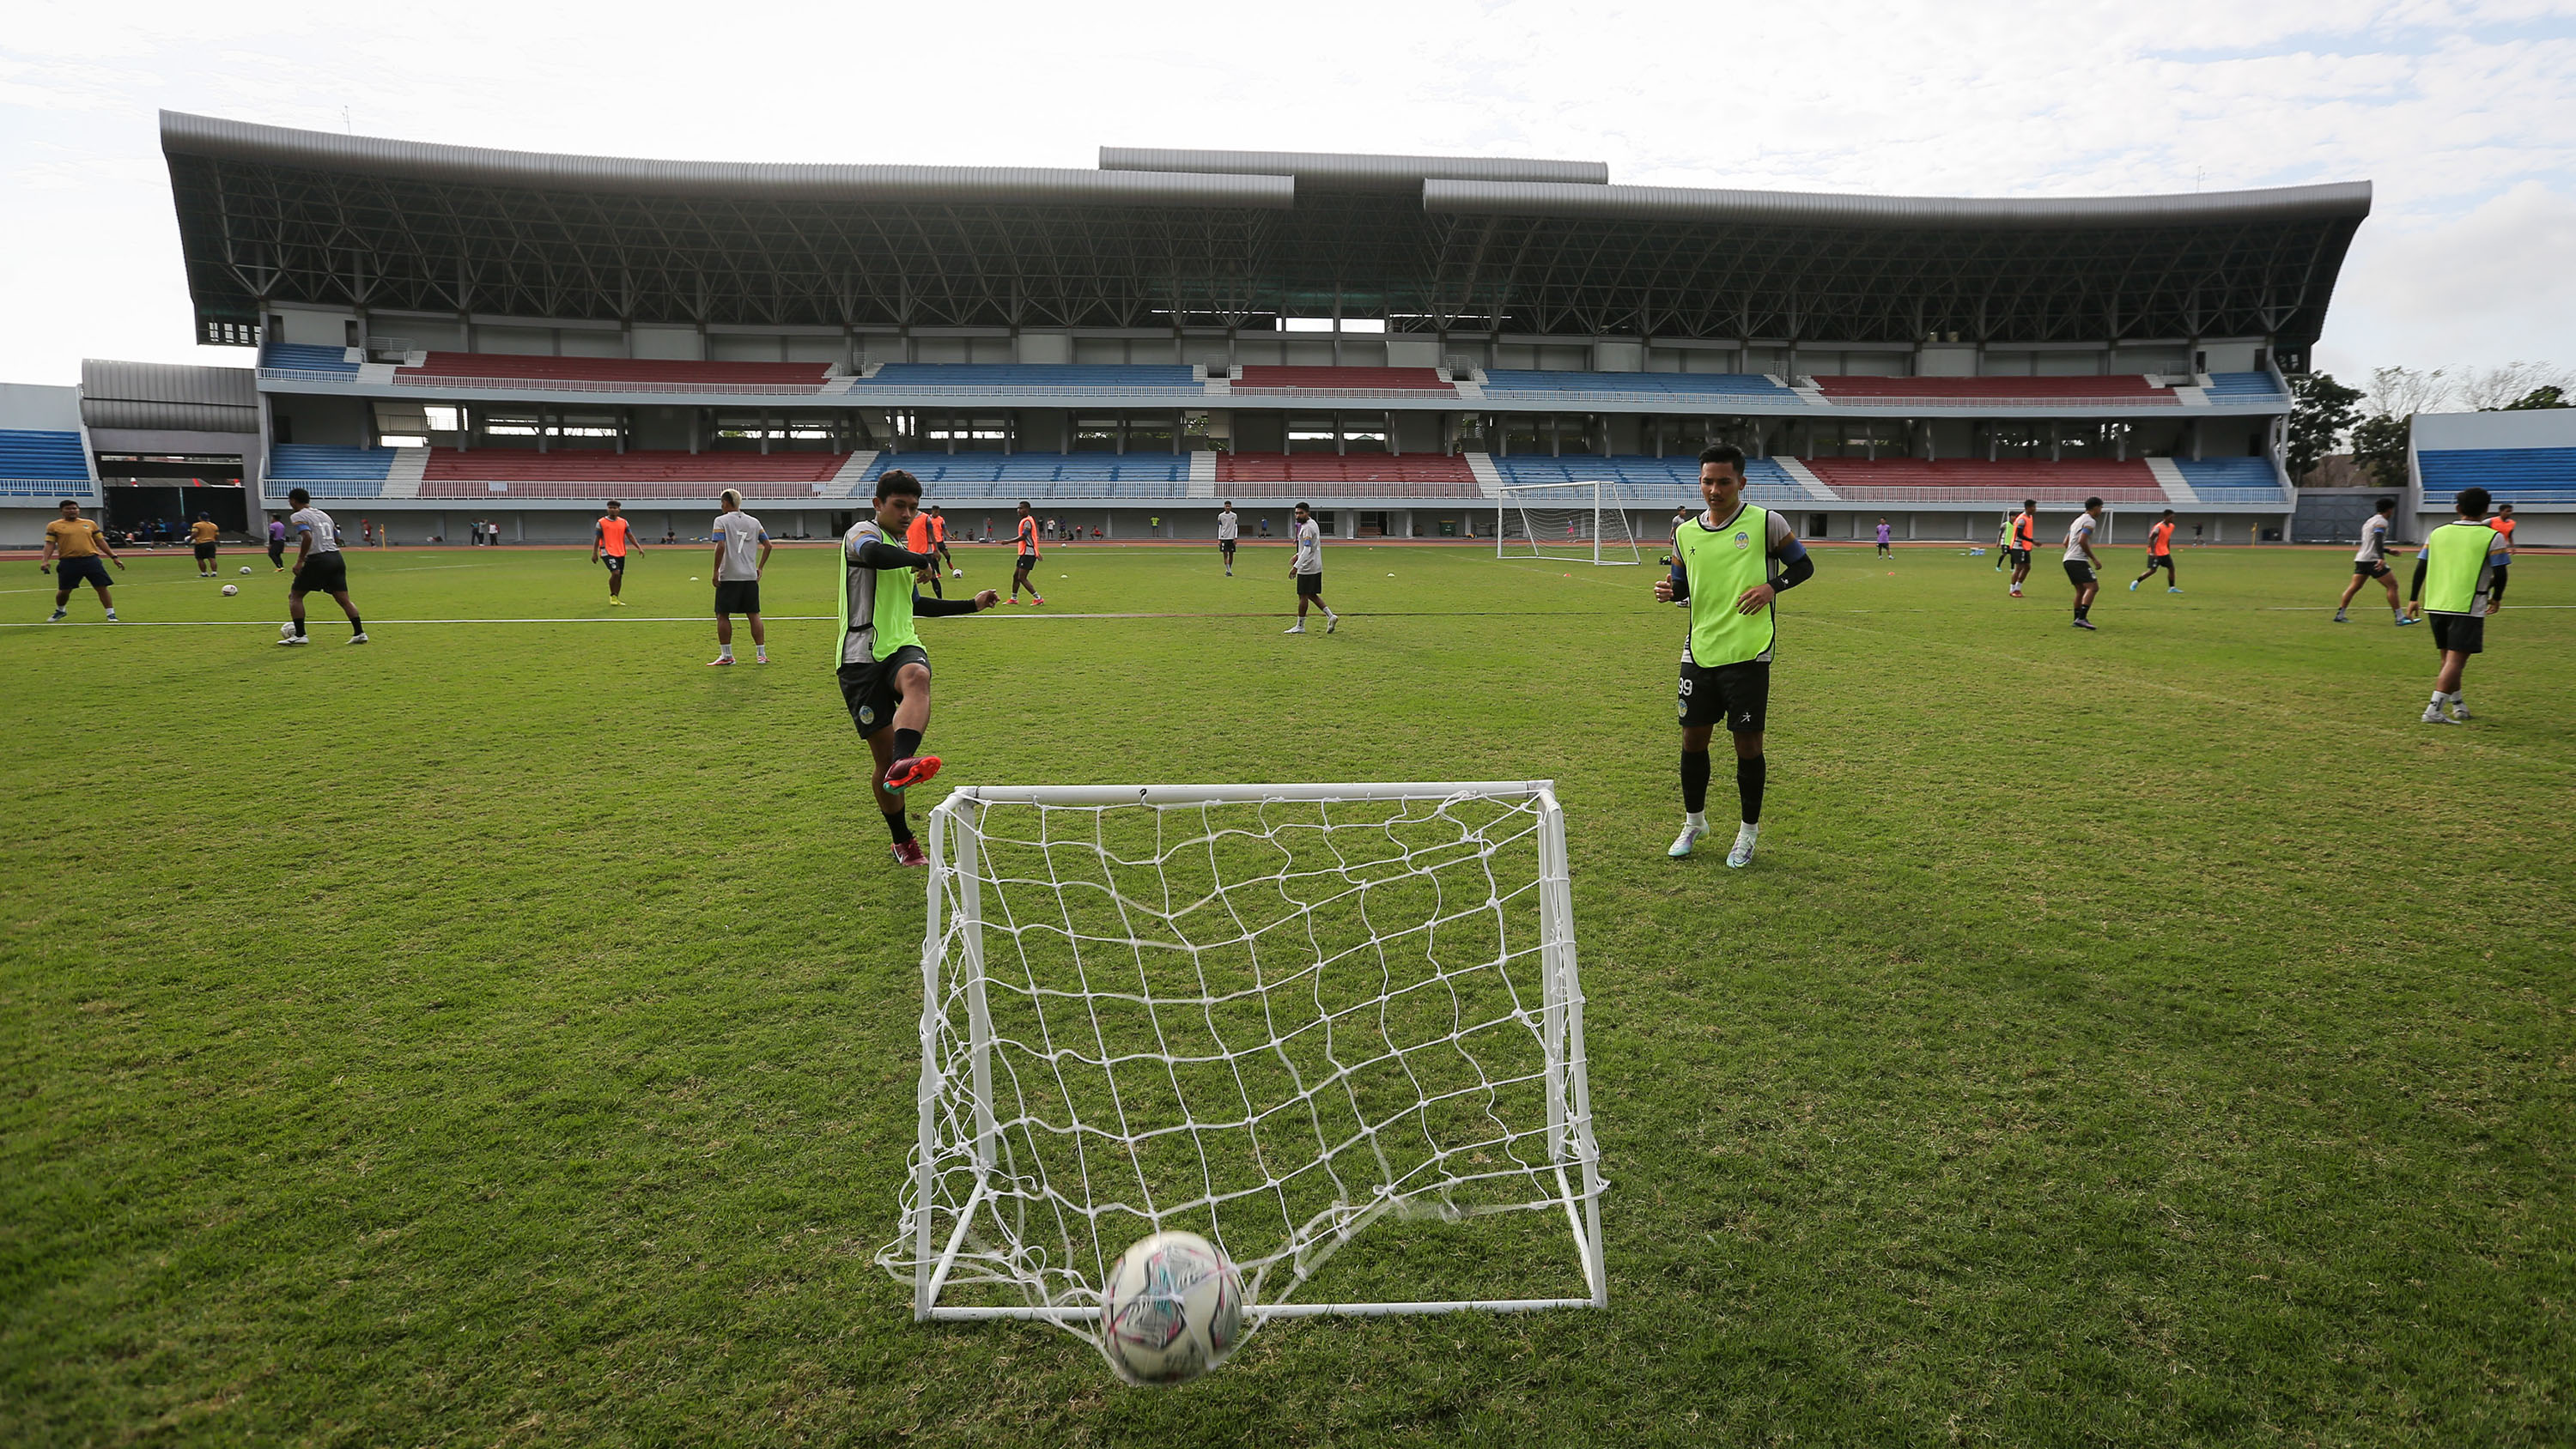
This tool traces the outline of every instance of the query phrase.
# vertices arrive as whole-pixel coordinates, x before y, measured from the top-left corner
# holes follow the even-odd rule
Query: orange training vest
[[[622,557],[627,553],[632,525],[622,517],[603,517],[599,522],[602,552],[608,556]]]
[[[2151,528],[2151,555],[2163,555],[2169,552],[2169,541],[2175,525],[2161,521]]]

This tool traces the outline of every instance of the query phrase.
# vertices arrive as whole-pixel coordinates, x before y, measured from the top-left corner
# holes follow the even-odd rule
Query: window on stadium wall
[[[243,463],[238,456],[100,455],[98,465],[103,486],[104,526],[116,533],[136,532],[159,540],[185,536],[187,524],[205,512],[228,537],[247,534],[250,512],[248,495],[242,481]]]
[[[1074,452],[1091,451],[1114,452],[1119,450],[1120,420],[1114,417],[1106,418],[1077,418],[1072,429]]]

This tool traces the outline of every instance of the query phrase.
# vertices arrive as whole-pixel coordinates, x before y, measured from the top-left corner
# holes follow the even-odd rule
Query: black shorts
[[[861,738],[868,738],[890,725],[902,696],[895,682],[902,667],[910,662],[930,667],[926,651],[918,645],[906,645],[882,661],[842,664],[836,672],[848,711]]]
[[[98,555],[58,559],[56,563],[57,587],[61,590],[69,590],[85,582],[104,589],[110,582],[104,562]]]
[[[2354,576],[2376,579],[2389,577],[2391,570],[2384,561],[2356,561],[2353,567]]]
[[[2147,563],[2147,570],[2151,572],[2160,568],[2170,573],[2174,570],[2170,553],[2151,553]]]
[[[1228,556],[1233,555],[1237,549],[1237,541],[1233,539],[1219,539],[1219,546],[1222,553]]]
[[[1318,571],[1313,573],[1301,573],[1296,576],[1296,593],[1302,597],[1320,597],[1322,586],[1322,573]]]
[[[2432,639],[2439,651],[2458,652],[2475,655],[2482,652],[2484,616],[2428,612]]]
[[[2027,567],[2030,561],[2031,550],[2027,549],[2009,547],[2004,550],[2007,560],[2019,568]]]
[[[2079,588],[2097,581],[2093,566],[2088,562],[2077,560],[2064,560],[2063,566],[2071,582]]]
[[[720,581],[715,584],[714,611],[720,615],[740,614],[754,616],[761,614],[759,582],[755,580]]]
[[[1706,668],[1686,661],[1681,665],[1677,704],[1680,724],[1686,727],[1705,727],[1723,723],[1730,733],[1761,733],[1765,727],[1771,661],[1760,659]]]
[[[345,593],[348,587],[345,560],[341,552],[335,549],[310,554],[294,574],[290,589],[291,595],[298,596],[313,592]]]
[[[1024,553],[1018,556],[1016,566],[1017,572],[1028,573],[1035,569],[1038,563],[1038,555],[1034,554]]]
[[[192,545],[195,559],[201,562],[213,562],[218,556],[218,545],[213,543],[201,543]]]
[[[626,559],[625,555],[609,554],[602,554],[601,561],[606,570],[612,574],[621,574],[626,564]]]

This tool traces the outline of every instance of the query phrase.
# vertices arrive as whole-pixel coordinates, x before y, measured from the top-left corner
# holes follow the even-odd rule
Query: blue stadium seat
[[[263,348],[259,365],[264,368],[340,374],[354,378],[358,371],[358,365],[346,362],[344,348],[303,344],[270,343]]]
[[[89,464],[78,432],[60,431],[0,430],[0,496],[52,496],[64,494],[83,496],[91,492]]]
[[[1002,391],[1024,387],[1071,387],[1106,390],[1154,387],[1196,388],[1200,385],[1191,366],[1166,365],[1021,364],[942,364],[890,363],[857,386],[862,389],[874,387],[969,387]]]
[[[2284,499],[2270,459],[2244,455],[2195,460],[2177,458],[2174,462],[2188,484],[2204,502],[2222,505],[2275,503]]]
[[[1796,394],[1760,375],[1742,374],[1645,372],[1635,373],[1606,373],[1512,370],[1488,370],[1484,387],[1485,396],[1513,392],[1578,393],[1589,392],[1669,394],[1680,404],[1702,399],[1755,397],[1795,404]]]
[[[870,482],[889,469],[901,468],[919,478],[933,501],[960,498],[1177,498],[1187,496],[1190,455],[1090,453],[924,453],[881,453],[865,475]]]
[[[364,498],[381,496],[396,450],[353,446],[277,444],[270,451],[267,473],[268,493],[282,496],[290,487],[303,486],[316,498]]]
[[[1694,505],[1702,501],[1698,482],[1700,466],[1693,454],[1657,458],[1645,456],[1499,456],[1492,461],[1506,484],[1539,484],[1600,481],[1620,484],[1620,502],[1636,506]],[[1762,505],[1806,501],[1810,497],[1774,459],[1749,459],[1746,466],[1748,500]]]
[[[2269,374],[2261,372],[2213,373],[2211,384],[2205,391],[2210,401],[2219,403],[2286,402],[2286,398]]]
[[[2528,449],[2467,449],[2418,452],[2418,462],[2428,506],[2446,505],[2457,492],[2472,486],[2486,487],[2496,503],[2576,503],[2576,448],[2532,448]]]

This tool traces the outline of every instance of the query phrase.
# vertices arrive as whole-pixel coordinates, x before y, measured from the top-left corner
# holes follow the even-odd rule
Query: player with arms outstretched
[[[997,606],[998,592],[985,590],[970,600],[919,599],[912,585],[922,569],[935,569],[932,555],[903,548],[889,540],[907,536],[919,503],[920,483],[912,474],[898,468],[879,475],[872,514],[857,521],[843,538],[842,642],[836,676],[852,720],[873,756],[872,791],[891,835],[893,860],[908,867],[928,863],[907,822],[902,791],[937,774],[943,762],[919,749],[929,721],[931,668],[913,623],[917,615],[942,616],[969,614]]]
[[[1040,526],[1028,502],[1023,500],[1018,503],[1018,516],[1015,528],[1018,550],[1018,557],[1010,588],[1010,602],[1017,604],[1022,586],[1028,587],[1034,604],[1043,605],[1045,601],[1030,577],[1040,558]]]
[[[1785,516],[1743,502],[1745,454],[1733,446],[1718,445],[1701,453],[1701,488],[1707,511],[1676,530],[1672,572],[1653,587],[1658,601],[1688,603],[1690,624],[1679,671],[1678,710],[1682,736],[1681,775],[1685,825],[1667,855],[1685,858],[1706,834],[1705,801],[1711,770],[1709,747],[1716,724],[1723,720],[1733,738],[1740,806],[1740,828],[1726,863],[1740,869],[1753,859],[1767,774],[1764,746],[1770,671],[1776,634],[1775,596],[1813,576],[1814,566]]]
[[[604,565],[608,572],[609,602],[612,606],[625,607],[620,596],[623,576],[630,552],[641,548],[629,521],[623,518],[620,500],[610,499],[605,502],[606,514],[595,521],[593,561]]]
[[[2402,626],[2421,621],[2410,618],[2402,604],[2394,574],[2386,560],[2386,550],[2400,500],[2391,496],[2376,500],[2374,515],[2362,525],[2360,544],[2354,557],[2352,576],[2338,603],[2332,622],[2349,622],[2347,610],[2352,600],[2368,581],[2375,579],[2382,584],[2396,625]]]
[[[2146,570],[2130,582],[2129,591],[2134,593],[2140,584],[2162,570],[2168,579],[2168,593],[2179,594],[2170,542],[2176,529],[2173,509],[2165,509],[2158,521],[2149,528],[2149,551]]]

